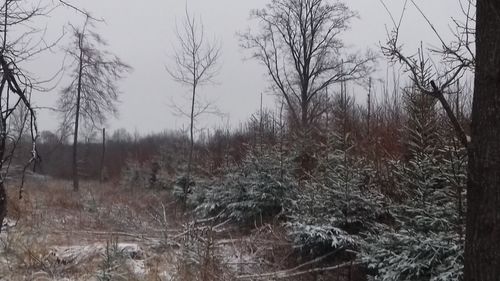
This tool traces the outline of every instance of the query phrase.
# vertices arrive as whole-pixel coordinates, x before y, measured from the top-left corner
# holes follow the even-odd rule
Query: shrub
[[[292,184],[288,176],[281,173],[281,166],[276,159],[272,157],[272,154],[265,153],[258,155],[250,154],[241,167],[226,175],[222,180],[197,190],[197,192],[191,197],[196,197],[200,204],[196,207],[196,211],[203,216],[210,216],[217,215],[222,219],[231,219],[240,223],[247,223],[253,220],[266,218],[274,216],[278,214],[282,211],[286,193],[292,189]]]

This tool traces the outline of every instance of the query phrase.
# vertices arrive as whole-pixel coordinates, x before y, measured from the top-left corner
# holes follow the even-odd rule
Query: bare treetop
[[[173,57],[175,62],[172,67],[167,67],[167,70],[173,79],[178,82],[187,86],[202,85],[213,81],[219,70],[216,65],[220,56],[220,45],[216,40],[208,41],[205,37],[204,25],[186,10],[184,19],[180,27],[176,24],[176,32],[177,46],[175,49]]]
[[[345,31],[349,28],[350,22],[358,15],[341,2],[332,3],[322,0],[274,0],[263,9],[251,11],[251,17],[260,24],[258,33],[249,31],[241,35],[241,44],[243,48],[251,50],[251,56],[263,64],[271,78],[274,90],[284,97],[294,118],[305,126],[322,112],[311,112],[309,107],[319,95],[324,94],[329,85],[339,82],[358,79],[366,76],[371,70],[369,63],[374,60],[374,55],[344,54],[345,45],[340,36]]]
[[[93,24],[91,20],[86,22],[85,26],[81,28],[71,25],[72,38],[73,40],[64,50],[74,61],[81,63],[81,75],[79,75],[80,68],[74,66],[71,83],[63,89],[59,102],[59,106],[66,116],[65,120],[73,119],[76,108],[74,101],[80,79],[81,95],[82,95],[81,114],[84,120],[88,121],[93,125],[98,125],[105,121],[107,114],[117,115],[116,101],[119,97],[120,91],[117,85],[117,81],[123,78],[124,76],[131,68],[118,57],[106,50],[107,43],[98,33],[93,30]]]

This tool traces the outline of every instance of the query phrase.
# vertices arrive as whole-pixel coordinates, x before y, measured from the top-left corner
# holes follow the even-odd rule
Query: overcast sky
[[[170,105],[172,100],[182,103],[187,90],[172,81],[164,67],[171,62],[172,46],[175,42],[174,34],[176,21],[183,20],[185,0],[91,0],[79,1],[73,0],[72,3],[89,11],[96,17],[105,19],[105,24],[98,24],[98,31],[109,42],[109,49],[119,56],[135,69],[119,84],[122,92],[119,119],[109,118],[108,129],[112,130],[123,127],[132,132],[136,131],[142,134],[180,128],[189,122],[185,118],[174,115]],[[274,107],[275,98],[267,92],[268,84],[264,68],[253,61],[245,60],[246,54],[239,46],[237,32],[246,30],[250,26],[249,13],[251,9],[262,8],[271,0],[188,0],[188,6],[190,11],[202,18],[207,33],[216,37],[222,42],[221,71],[216,79],[217,83],[200,89],[200,93],[215,101],[220,110],[228,115],[230,125],[234,127],[244,121],[259,108],[260,92],[264,92],[264,102],[267,107]],[[379,52],[379,43],[386,39],[386,25],[390,25],[390,18],[379,0],[350,0],[346,2],[351,8],[359,13],[360,18],[354,21],[351,30],[344,35],[345,40],[352,51],[370,48]],[[421,40],[430,44],[437,44],[436,39],[428,26],[413,6],[410,5],[402,27],[402,39],[409,53],[413,52]],[[438,29],[443,31],[443,36],[449,38],[451,17],[460,17],[458,0],[415,0]],[[73,11],[64,9],[52,14],[51,32],[55,34],[61,30],[56,25],[71,22],[78,24],[82,22],[82,18]],[[55,68],[62,60],[62,56],[57,54],[36,61],[32,71],[46,73],[47,68]],[[55,129],[58,121],[53,113],[45,111],[40,114],[39,122],[41,129]],[[35,99],[39,106],[53,106],[58,94],[57,89],[48,93],[39,93]],[[396,16],[401,13],[403,0],[385,0],[388,7]],[[207,116],[202,118],[199,126],[214,126],[223,122],[220,118]],[[385,75],[386,63],[383,59],[379,61],[380,74],[375,74],[381,77]]]

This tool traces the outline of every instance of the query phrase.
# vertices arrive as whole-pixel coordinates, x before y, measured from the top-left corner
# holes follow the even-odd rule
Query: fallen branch
[[[122,232],[113,232],[93,231],[54,231],[51,233],[58,234],[82,234],[99,235],[112,236],[116,236],[129,237],[144,240],[153,240],[160,239],[160,237],[149,237],[144,234],[138,234]]]
[[[277,279],[283,279],[308,274],[321,272],[332,271],[340,269],[348,266],[361,265],[363,262],[348,262],[333,266],[327,267],[313,268],[308,270],[300,271],[296,271],[296,268],[303,267],[306,265],[301,265],[293,269],[284,270],[270,273],[258,274],[246,275],[242,275],[235,277],[238,279],[265,279],[267,280],[272,278]],[[308,262],[309,265],[312,262]]]

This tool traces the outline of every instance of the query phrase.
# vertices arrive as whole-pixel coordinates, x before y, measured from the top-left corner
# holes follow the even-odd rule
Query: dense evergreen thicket
[[[433,98],[420,94],[413,86],[374,103],[369,123],[366,109],[345,93],[338,93],[328,104],[328,109],[307,136],[299,133],[285,121],[287,116],[283,112],[261,111],[245,126],[235,132],[216,130],[214,134],[200,137],[195,150],[194,174],[187,199],[183,195],[185,153],[179,153],[188,143],[180,137],[175,143],[172,136],[166,138],[169,144],[158,146],[158,150],[140,161],[131,154],[129,160],[122,170],[121,182],[126,188],[169,188],[185,206],[200,218],[213,218],[247,227],[273,223],[281,225],[296,246],[297,254],[314,257],[336,251],[337,256],[360,264],[374,280],[458,280],[462,278],[464,242],[465,187],[467,159],[465,150],[453,134],[442,110]],[[302,148],[306,142],[310,150],[308,171],[303,172]],[[468,113],[464,108],[457,108],[466,124]]]

